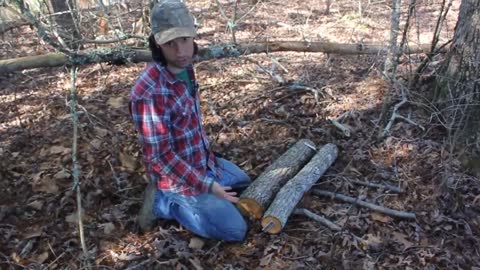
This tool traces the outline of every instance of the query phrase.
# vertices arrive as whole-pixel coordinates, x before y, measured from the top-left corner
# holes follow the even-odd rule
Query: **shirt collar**
[[[179,81],[179,79],[170,71],[164,66],[158,63],[155,63],[155,64],[161,75],[162,76],[166,79],[169,84],[173,84]],[[192,80],[195,80],[193,69],[193,66],[191,65],[185,69],[187,70],[187,71],[189,75]]]

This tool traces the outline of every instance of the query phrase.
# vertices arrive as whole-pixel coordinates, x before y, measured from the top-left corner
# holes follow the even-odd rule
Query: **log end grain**
[[[247,217],[251,217],[255,219],[259,219],[263,216],[264,211],[263,207],[256,201],[254,199],[246,198],[240,198],[239,202],[237,204],[238,209],[239,209],[242,214],[243,215]]]
[[[281,222],[278,218],[271,216],[267,216],[263,218],[262,219],[261,224],[264,231],[269,233],[272,234],[277,234],[282,230],[282,226]]]

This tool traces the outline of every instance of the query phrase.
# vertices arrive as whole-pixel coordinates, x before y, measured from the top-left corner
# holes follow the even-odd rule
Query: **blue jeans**
[[[196,234],[202,237],[228,241],[242,241],[245,237],[247,229],[247,224],[234,204],[213,194],[207,193],[194,196],[186,196],[176,193],[157,190],[155,195],[155,199],[153,209],[154,214],[157,218],[168,219],[175,219],[186,228]],[[247,187],[251,181],[244,171],[230,161],[217,157],[218,168],[221,172],[221,179],[215,179],[221,186],[230,186],[234,189],[243,189]],[[212,172],[209,171],[206,173],[212,176]]]

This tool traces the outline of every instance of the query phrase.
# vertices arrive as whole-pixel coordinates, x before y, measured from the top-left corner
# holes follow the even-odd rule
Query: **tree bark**
[[[480,101],[480,50],[479,46],[480,42],[480,0],[462,0],[451,48],[447,56],[441,76],[437,76],[437,86],[435,96],[436,102],[443,103],[445,107],[454,108],[447,111],[446,117],[451,124],[450,131],[456,131],[454,141],[458,140],[457,135],[463,136],[477,147],[471,148],[477,151],[480,158],[480,122],[478,116],[479,110],[478,105]],[[464,129],[466,134],[460,134]]]
[[[333,163],[337,157],[338,153],[338,149],[336,145],[332,144],[327,144],[319,150],[315,156],[300,171],[295,177],[290,180],[282,187],[278,193],[262,219],[261,224],[265,231],[274,234],[279,233],[283,228],[292,212],[305,193],[315,184]]]
[[[312,157],[315,153],[314,147],[314,143],[306,139],[302,139],[276,160],[243,192],[237,205],[241,212],[246,216],[253,217],[255,220],[261,218],[265,210],[271,202],[274,196],[282,186],[300,170]]]
[[[69,56],[59,53],[54,53],[36,56],[30,56],[4,60],[0,60],[0,73],[3,73],[35,68],[77,65],[83,65],[104,62],[123,63],[130,62],[135,63],[152,61],[150,50],[135,49],[131,48],[115,48],[102,48],[94,50],[86,50],[76,54]],[[301,52],[316,52],[346,54],[376,54],[385,52],[387,49],[379,45],[351,44],[344,44],[325,42],[305,42],[293,41],[289,42],[278,41],[274,42],[255,43],[251,44],[235,46],[230,44],[222,44],[200,49],[197,61],[202,61],[230,57],[237,57],[241,55],[260,53],[292,51]],[[407,52],[412,54],[425,52],[429,50],[429,45],[421,45],[423,46],[410,47]]]

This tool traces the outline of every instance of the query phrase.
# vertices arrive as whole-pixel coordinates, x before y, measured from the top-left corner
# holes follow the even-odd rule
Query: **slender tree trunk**
[[[79,48],[79,44],[78,42],[81,38],[79,31],[75,24],[76,16],[74,10],[76,10],[76,4],[75,0],[51,0],[52,9],[54,13],[61,13],[55,16],[55,21],[57,24],[56,28],[60,37],[64,41],[66,46],[70,48],[75,50]]]

